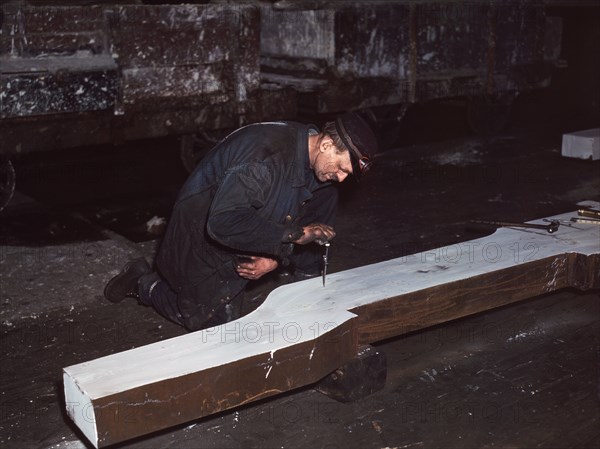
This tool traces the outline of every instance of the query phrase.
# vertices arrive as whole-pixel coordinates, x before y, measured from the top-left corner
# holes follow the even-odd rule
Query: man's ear
[[[330,136],[326,136],[321,140],[319,148],[320,153],[321,152],[325,152],[329,147],[333,145],[333,141]]]

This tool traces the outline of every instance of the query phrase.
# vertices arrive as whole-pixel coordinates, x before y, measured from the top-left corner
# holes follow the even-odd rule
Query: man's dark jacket
[[[200,163],[182,188],[176,203],[157,258],[157,264],[160,272],[178,294],[178,302],[184,318],[196,320],[205,319],[218,305],[228,301],[242,289],[247,281],[238,276],[234,267],[235,254],[253,254],[269,256],[281,260],[289,255],[291,242],[301,235],[301,228],[296,221],[304,202],[309,201],[314,191],[324,184],[318,182],[309,164],[308,143],[309,131],[315,127],[289,122],[274,122],[246,126],[234,132],[217,145]]]

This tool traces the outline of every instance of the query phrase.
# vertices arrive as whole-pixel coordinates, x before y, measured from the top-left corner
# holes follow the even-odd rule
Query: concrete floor
[[[321,447],[477,448],[488,447],[600,447],[600,306],[598,292],[562,291],[401,337],[378,345],[388,356],[388,380],[384,389],[362,400],[343,405],[307,388],[211,417],[118,446],[130,448]],[[155,216],[166,218],[173,199],[185,176],[179,165],[170,140],[122,148],[55,155],[34,155],[17,161],[20,193],[0,216],[2,236],[0,252],[2,342],[0,444],[7,448],[80,448],[90,446],[65,415],[60,381],[63,367],[184,333],[181,329],[131,301],[115,306],[102,300],[103,286],[129,258],[142,253],[151,260],[159,238],[146,230],[146,221]],[[335,242],[331,256],[331,271],[338,271],[483,236],[466,230],[465,221],[476,219],[523,221],[576,209],[577,200],[600,200],[599,163],[560,157],[561,133],[594,126],[595,117],[553,114],[551,96],[535,93],[519,99],[509,130],[487,141],[468,134],[455,106],[439,105],[417,107],[404,129],[403,142],[377,159],[378,170],[362,183],[344,187]],[[274,284],[266,281],[249,290],[247,298],[262,297]]]

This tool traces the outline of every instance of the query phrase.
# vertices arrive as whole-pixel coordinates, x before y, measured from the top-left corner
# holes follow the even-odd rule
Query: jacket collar
[[[315,125],[303,125],[298,128],[297,135],[297,143],[296,152],[293,170],[292,187],[306,187],[311,191],[315,190],[319,184],[314,175],[314,173],[310,166],[308,146],[309,131],[311,130],[319,131]]]

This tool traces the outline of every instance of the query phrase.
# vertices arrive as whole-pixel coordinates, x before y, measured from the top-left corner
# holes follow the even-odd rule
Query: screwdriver
[[[548,225],[543,224],[521,223],[498,221],[472,220],[471,223],[479,225],[498,227],[517,227],[526,228],[541,229],[545,230],[549,233],[554,233],[559,229],[560,223],[558,220],[551,220]]]

